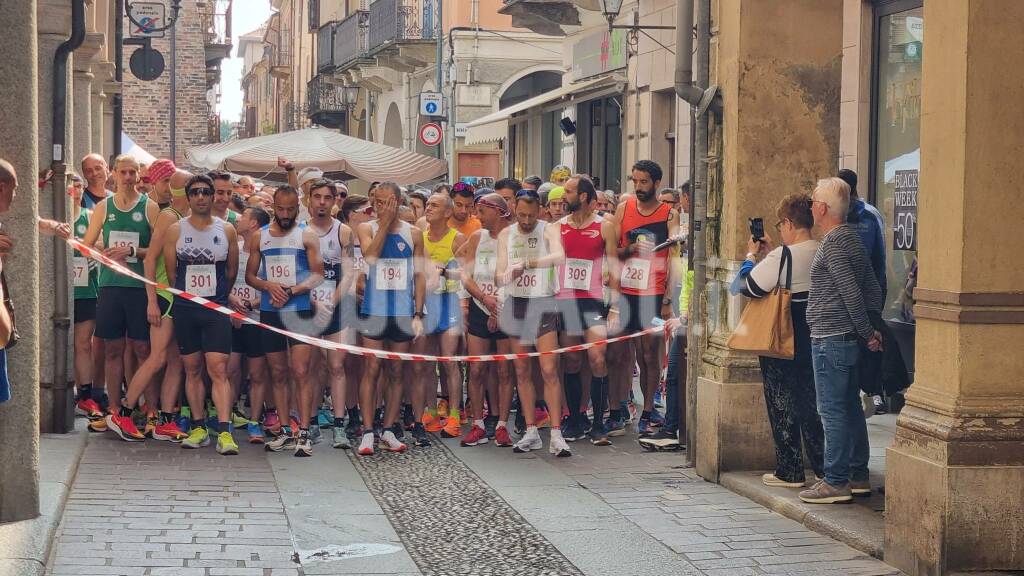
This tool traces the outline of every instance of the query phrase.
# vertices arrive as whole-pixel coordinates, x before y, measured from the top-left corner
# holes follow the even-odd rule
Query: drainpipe
[[[112,152],[115,157],[122,153],[123,107],[122,89],[123,85],[123,44],[124,0],[114,0],[114,39],[115,81],[118,87],[112,98],[113,118],[113,135]]]
[[[51,183],[53,216],[57,222],[67,222],[66,170],[67,166],[65,161],[66,139],[67,70],[69,57],[84,42],[86,31],[84,0],[71,0],[72,10],[71,36],[57,48],[54,58],[52,95],[52,133],[53,155],[51,167],[54,175]],[[64,241],[58,237],[53,237],[54,259],[54,280],[55,306],[53,315],[54,385],[53,432],[67,433],[73,425],[72,405],[68,397],[68,343],[70,323],[67,249]]]

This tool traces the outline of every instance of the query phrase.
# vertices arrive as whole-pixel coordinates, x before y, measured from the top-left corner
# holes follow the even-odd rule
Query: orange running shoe
[[[438,416],[429,412],[425,412],[421,420],[427,432],[436,433],[440,432],[444,427],[444,425]]]
[[[79,400],[76,404],[76,414],[79,415],[84,416],[91,420],[99,418],[101,420],[104,416],[102,410],[96,402],[90,398]]]
[[[152,432],[151,437],[155,440],[170,441],[168,442],[179,443],[189,436],[179,428],[176,422],[173,421],[157,425]]]
[[[139,442],[144,441],[145,437],[141,432],[139,432],[130,415],[128,416],[123,416],[116,414],[111,414],[106,417],[107,428],[115,433],[124,440],[130,442]]]
[[[443,428],[441,431],[441,436],[447,438],[460,438],[462,435],[460,420],[458,417],[449,416],[446,420]]]

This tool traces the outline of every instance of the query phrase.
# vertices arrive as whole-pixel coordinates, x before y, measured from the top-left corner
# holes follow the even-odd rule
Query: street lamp
[[[621,29],[628,30],[628,39],[630,44],[635,47],[638,40],[639,33],[644,30],[674,30],[675,26],[641,26],[639,20],[639,12],[634,10],[632,23],[628,25],[615,25],[614,23],[620,14],[624,0],[601,0],[602,4],[602,14],[608,22],[609,31],[616,29]]]
[[[355,85],[343,85],[342,102],[345,107],[353,107],[357,104],[359,90],[359,86]]]
[[[611,29],[616,18],[619,16],[624,0],[602,0],[602,13],[607,20]]]

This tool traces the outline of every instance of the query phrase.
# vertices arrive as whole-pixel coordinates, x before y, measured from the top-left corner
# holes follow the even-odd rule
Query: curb
[[[753,476],[748,472],[731,472],[720,475],[720,484],[731,491],[747,498],[779,514],[802,524],[811,530],[836,540],[880,560],[884,560],[883,540],[872,538],[869,530],[859,530],[851,529],[851,518],[856,517],[864,523],[863,519],[875,513],[862,509],[857,505],[837,506],[827,506],[819,505],[817,509],[794,498],[792,492],[785,489],[764,486],[760,481],[760,472]]]
[[[73,432],[66,434],[44,434],[40,436],[40,482],[40,515],[34,519],[0,525],[0,562],[0,576],[42,576],[46,571],[51,550],[78,467],[86,446],[89,433],[83,421],[79,419]]]

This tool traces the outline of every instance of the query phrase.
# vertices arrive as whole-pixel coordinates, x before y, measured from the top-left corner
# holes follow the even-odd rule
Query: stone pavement
[[[261,447],[244,445],[238,457],[222,458],[209,448],[192,452],[164,443],[127,444],[108,434],[91,436],[71,492],[49,564],[49,574],[230,575],[365,574],[418,575],[513,574],[620,575],[640,572],[714,576],[839,574],[861,576],[899,574],[888,565],[805,528],[719,486],[702,481],[691,469],[679,468],[679,453],[645,453],[631,436],[615,439],[615,445],[604,449],[577,442],[573,458],[557,459],[544,452],[521,455],[489,445],[463,449],[454,439],[402,455],[387,454],[364,460],[321,444],[308,460],[264,452]]]

